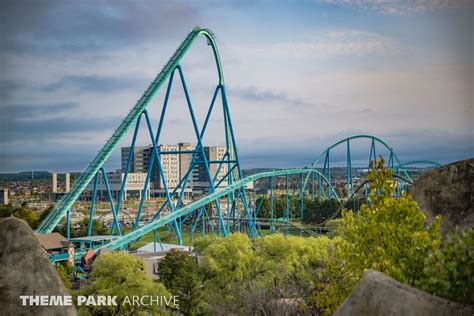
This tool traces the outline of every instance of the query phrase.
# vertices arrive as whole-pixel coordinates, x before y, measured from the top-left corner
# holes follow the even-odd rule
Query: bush
[[[207,239],[197,242],[196,247],[201,255],[201,270],[204,276],[205,298],[212,314],[249,314],[254,315],[282,313],[287,307],[289,313],[295,313],[295,308],[300,312],[315,312],[317,308],[312,297],[328,255],[328,249],[333,246],[333,241],[326,237],[314,238],[307,238],[277,234],[262,237],[253,241],[243,234],[232,234],[225,238]]]
[[[464,231],[448,234],[447,238],[442,248],[435,251],[428,256],[425,261],[425,266],[422,279],[417,282],[417,286],[426,291],[451,300],[466,304],[474,304],[474,228],[471,227]]]
[[[56,267],[56,270],[60,277],[63,283],[67,289],[71,289],[71,280],[73,279],[73,275],[74,267],[69,262],[65,262],[65,264],[61,264]]]
[[[195,257],[185,252],[177,251],[171,251],[166,254],[165,258],[161,261],[158,272],[161,280],[169,291],[171,291],[173,295],[179,296],[179,310],[186,315],[193,315],[202,314],[204,311],[204,307],[201,290],[201,280],[199,272],[199,268]]]
[[[127,296],[131,300],[132,296],[165,296],[169,298],[170,294],[162,284],[155,281],[145,273],[144,268],[144,262],[138,258],[123,252],[101,254],[93,263],[93,269],[90,275],[90,285],[83,286],[77,294],[86,296],[93,295],[117,296],[117,306],[81,306],[82,309],[95,315],[115,315],[119,313],[128,315],[143,314],[167,314],[166,306],[156,305],[142,306],[144,305],[134,305],[122,304]]]
[[[368,269],[374,269],[382,272],[401,282],[413,285],[422,277],[425,258],[432,252],[439,248],[441,241],[439,230],[440,217],[436,218],[429,226],[425,224],[426,217],[418,208],[417,204],[408,196],[393,198],[396,183],[392,178],[391,170],[383,168],[383,159],[376,165],[372,164],[371,170],[368,176],[371,190],[369,196],[370,205],[363,205],[357,215],[350,211],[343,212],[338,234],[343,238],[335,242],[335,247],[326,266],[327,282],[320,285],[320,291],[316,294],[318,305],[328,314],[334,311],[350,293],[353,287],[360,279],[363,273]]]

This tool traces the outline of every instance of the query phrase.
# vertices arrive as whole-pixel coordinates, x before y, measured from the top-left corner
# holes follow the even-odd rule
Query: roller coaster
[[[50,233],[66,217],[67,235],[69,239],[71,209],[88,185],[93,184],[87,237],[91,236],[92,221],[94,216],[99,176],[103,178],[113,219],[110,229],[110,239],[96,248],[125,249],[132,243],[164,226],[173,231],[179,243],[183,244],[182,229],[189,229],[192,235],[199,227],[203,235],[207,232],[224,236],[236,231],[244,232],[253,238],[262,235],[262,222],[272,233],[283,227],[283,233],[294,227],[308,231],[311,236],[314,232],[300,223],[304,218],[305,205],[307,201],[334,200],[341,209],[348,200],[363,193],[354,187],[362,188],[368,185],[353,175],[355,168],[352,163],[351,146],[354,142],[368,140],[370,147],[367,163],[377,158],[381,147],[386,153],[387,166],[392,169],[397,180],[400,194],[413,179],[407,169],[408,164],[439,165],[430,161],[401,162],[392,148],[383,140],[371,135],[357,135],[342,140],[327,148],[308,167],[267,171],[244,177],[239,158],[220,58],[213,33],[208,29],[194,28],[188,35],[115,131],[68,192],[62,197],[36,230],[37,233]],[[144,224],[143,210],[145,195],[141,196],[132,228],[126,231],[118,219],[120,215],[133,216],[122,209],[124,190],[142,121],[152,146],[152,154],[146,176],[144,191],[148,186],[155,164],[163,183],[164,201]],[[198,125],[191,98],[180,61],[199,36],[204,37],[212,50],[217,71],[218,79],[202,127]],[[196,148],[192,150],[161,151],[158,146],[169,103],[174,80],[177,75],[183,89],[195,137]],[[135,127],[120,191],[115,200],[110,189],[104,164],[135,123]],[[225,152],[221,158],[213,161],[205,155],[203,140],[214,109],[220,106],[224,116]],[[163,156],[171,154],[186,154],[192,157],[188,170],[176,186],[170,187],[162,166]],[[182,200],[192,172],[198,166],[205,171],[208,191],[198,199],[187,204]],[[147,108],[150,102],[166,81],[168,82],[156,132]],[[333,151],[340,147],[346,147],[346,162],[343,169],[344,181],[331,175]],[[269,200],[269,212],[264,220],[260,217],[265,199]],[[284,207],[277,212],[273,202],[278,197],[284,200]],[[289,212],[294,203],[298,204],[299,214]],[[214,163],[218,170],[213,174],[210,167]]]

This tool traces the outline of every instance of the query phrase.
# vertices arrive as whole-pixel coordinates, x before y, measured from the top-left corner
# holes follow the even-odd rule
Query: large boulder
[[[422,210],[428,215],[428,219],[432,220],[437,215],[442,215],[442,220],[441,224],[443,232],[454,229],[457,225],[461,228],[470,227],[474,225],[474,158],[466,160],[460,161],[426,172],[409,188],[409,192]]]
[[[363,276],[359,283],[352,291],[350,295],[336,311],[333,316],[362,316],[371,315],[375,316],[379,315],[428,316],[447,316],[464,315],[469,316],[474,315],[474,307],[462,305],[427,293],[423,291],[401,283],[393,279],[378,271],[368,270]]]
[[[66,296],[70,294],[63,284],[59,276],[27,223],[22,220],[12,217],[0,220],[0,315],[77,315],[74,306],[23,306],[19,296],[25,295],[40,296]]]

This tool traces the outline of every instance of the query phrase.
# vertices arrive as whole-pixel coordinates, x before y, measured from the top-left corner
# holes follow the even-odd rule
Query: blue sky
[[[372,1],[358,0],[291,1],[37,1],[2,1],[0,13],[0,172],[29,170],[80,171],[86,167],[190,30],[197,25],[214,30],[222,61],[232,117],[243,168],[264,167],[297,167],[307,165],[329,145],[352,134],[371,134],[382,138],[394,148],[401,160],[428,159],[445,163],[474,156],[473,38],[474,8],[471,1],[455,0]],[[200,123],[217,82],[210,50],[203,39],[194,45],[182,63]],[[176,89],[160,143],[195,142],[181,90]],[[206,144],[222,144],[224,140],[221,123],[222,114],[217,112],[205,140]],[[156,123],[160,111],[163,94],[162,90],[148,107]],[[353,144],[361,153],[352,160],[366,163],[368,143]],[[118,154],[107,163],[109,168],[119,168]],[[150,143],[142,132],[139,144]],[[130,134],[121,145],[128,146]]]

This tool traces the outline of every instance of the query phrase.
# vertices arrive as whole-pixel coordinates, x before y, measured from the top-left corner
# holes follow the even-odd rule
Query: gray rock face
[[[70,307],[64,306],[23,306],[19,295],[36,295],[59,296],[70,295],[61,280],[29,226],[22,220],[13,217],[0,220],[0,315],[77,315],[74,305]]]
[[[410,187],[409,192],[422,210],[427,213],[429,220],[433,219],[437,215],[442,215],[442,232],[453,230],[457,225],[461,228],[470,227],[474,225],[474,158],[457,162],[429,171],[424,174]]]
[[[440,316],[444,315],[448,316],[463,315],[470,316],[474,314],[474,307],[462,305],[427,293],[418,289],[402,284],[380,272],[370,270],[365,273],[357,286],[352,290],[351,294],[338,309],[333,316],[362,316],[371,315],[375,316],[379,315],[428,316]]]

